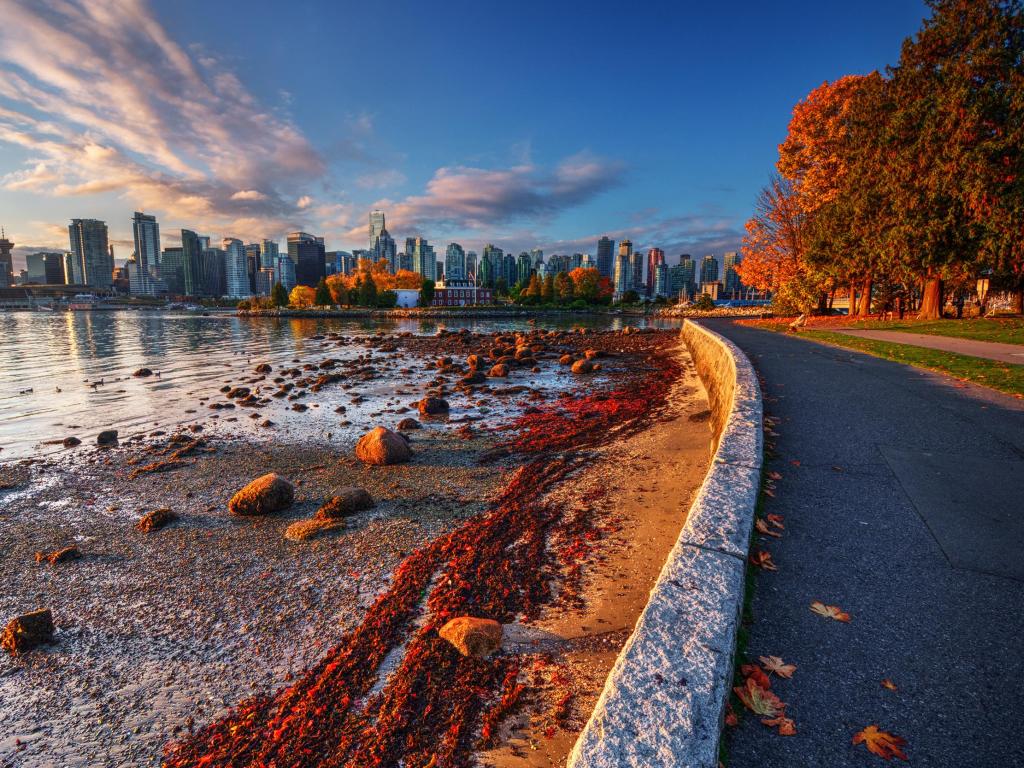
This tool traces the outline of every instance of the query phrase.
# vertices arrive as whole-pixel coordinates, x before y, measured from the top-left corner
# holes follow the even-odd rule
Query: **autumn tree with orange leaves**
[[[745,263],[738,269],[746,283],[773,291],[779,304],[801,311],[824,306],[823,297],[838,289],[850,292],[852,314],[869,314],[875,286],[884,285],[881,295],[920,297],[919,318],[939,318],[947,285],[967,290],[981,274],[992,278],[994,286],[1016,291],[1018,312],[1024,310],[1024,18],[1020,0],[928,0],[933,13],[916,36],[904,42],[899,63],[882,74],[844,77],[818,87],[795,107],[787,137],[779,147],[778,178],[773,178],[762,192],[744,240]]]

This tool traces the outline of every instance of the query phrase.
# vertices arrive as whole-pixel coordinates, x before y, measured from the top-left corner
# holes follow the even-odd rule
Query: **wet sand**
[[[156,765],[166,745],[250,696],[279,688],[307,669],[360,622],[367,608],[389,585],[394,569],[406,555],[484,510],[513,467],[479,464],[480,455],[502,439],[501,427],[532,404],[606,379],[603,375],[575,378],[551,359],[540,360],[542,375],[516,370],[508,380],[489,380],[481,391],[452,392],[434,362],[439,353],[461,358],[482,340],[464,336],[369,340],[365,343],[396,363],[359,389],[376,389],[379,399],[353,409],[353,391],[330,387],[307,399],[315,439],[302,440],[301,418],[294,417],[257,438],[237,426],[246,412],[201,414],[205,446],[176,470],[132,475],[134,469],[161,458],[168,435],[148,437],[111,450],[83,449],[55,460],[2,465],[16,488],[0,492],[0,558],[7,580],[0,602],[3,619],[40,606],[53,608],[58,631],[55,643],[16,659],[0,658],[0,766]],[[528,627],[509,627],[506,652],[534,653],[539,640],[552,654],[553,691],[572,688],[572,700],[552,733],[545,721],[543,692],[518,716],[521,723],[501,765],[555,765],[576,737],[677,533],[704,468],[709,438],[706,425],[687,418],[706,407],[690,366],[672,396],[671,420],[597,453],[578,479],[556,491],[564,505],[580,504],[601,484],[610,494],[591,507],[605,533],[585,556],[584,581]],[[439,389],[452,401],[452,415],[411,433],[415,463],[384,468],[364,466],[351,458],[351,434],[379,423],[394,425],[410,400]],[[341,534],[297,544],[282,538],[288,524],[308,516],[342,485],[363,485],[378,502],[374,509],[356,515]],[[242,484],[267,471],[277,471],[296,483],[296,504],[280,515],[249,520],[228,516],[225,502]],[[132,527],[141,514],[163,506],[173,509],[180,518],[163,530],[143,535]],[[76,542],[85,557],[55,566],[33,562],[34,552],[48,552]],[[332,433],[325,415],[346,402],[351,412],[333,418],[352,423]],[[224,401],[216,392],[199,394],[204,403]],[[582,348],[588,340],[570,336],[564,342]],[[537,690],[545,690],[544,672],[538,672]]]

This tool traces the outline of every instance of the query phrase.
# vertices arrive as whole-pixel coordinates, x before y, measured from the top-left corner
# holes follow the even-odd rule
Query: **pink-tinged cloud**
[[[529,161],[502,170],[461,166],[439,168],[428,183],[424,194],[410,196],[398,201],[381,200],[374,205],[387,211],[390,231],[436,235],[452,232],[496,232],[510,225],[523,222],[542,224],[564,211],[588,201],[619,183],[624,169],[620,163],[583,153],[566,159],[548,170]],[[361,223],[348,234],[352,237],[362,239]]]
[[[116,192],[132,206],[170,215],[195,226],[224,228],[241,219],[288,225],[299,216],[295,201],[326,173],[325,162],[293,123],[260,106],[233,72],[226,71],[214,57],[193,54],[171,39],[143,0],[0,0],[0,141],[23,147],[30,159],[23,166],[0,176],[4,188],[61,196],[77,196]]]

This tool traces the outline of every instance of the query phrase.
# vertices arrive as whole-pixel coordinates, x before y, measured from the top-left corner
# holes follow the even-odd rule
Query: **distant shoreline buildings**
[[[69,248],[67,252],[41,252],[27,255],[26,269],[15,276],[11,254],[14,244],[0,232],[0,287],[19,285],[67,285],[134,296],[207,299],[242,299],[269,295],[276,283],[290,291],[299,284],[312,287],[333,274],[349,275],[359,269],[361,260],[381,264],[389,272],[409,271],[436,283],[439,290],[453,290],[452,297],[479,296],[479,289],[487,289],[487,297],[525,288],[535,276],[542,280],[578,269],[594,269],[616,299],[685,300],[706,292],[713,298],[742,298],[749,293],[736,270],[742,255],[734,251],[725,253],[722,262],[709,253],[698,262],[689,254],[681,254],[673,265],[660,246],[634,251],[632,240],[601,237],[596,243],[596,253],[546,254],[539,248],[514,254],[488,242],[479,256],[456,241],[448,243],[440,260],[433,245],[422,235],[406,236],[402,252],[387,227],[386,212],[377,208],[368,214],[367,249],[326,251],[324,237],[301,231],[288,233],[284,252],[277,241],[266,239],[247,244],[235,237],[223,237],[219,247],[211,246],[210,238],[187,229],[180,230],[181,245],[161,248],[160,226],[155,216],[137,210],[132,217],[134,249],[123,268],[116,268],[106,222],[93,219],[72,219],[68,226]]]

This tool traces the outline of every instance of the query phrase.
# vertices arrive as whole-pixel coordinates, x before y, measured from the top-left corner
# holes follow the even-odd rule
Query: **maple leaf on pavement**
[[[781,538],[781,534],[771,528],[765,520],[759,519],[755,521],[755,527],[759,533],[777,538]]]
[[[762,724],[771,727],[777,727],[779,735],[784,736],[791,736],[796,734],[795,721],[782,715],[777,716],[779,717],[762,719]]]
[[[781,530],[785,529],[783,522],[785,516],[777,514],[768,514],[765,519],[775,527]]]
[[[909,760],[901,748],[906,745],[906,741],[899,737],[881,730],[876,725],[870,725],[855,734],[851,740],[854,745],[863,743],[870,752],[888,761],[894,757],[905,761]]]
[[[746,679],[752,679],[761,687],[767,689],[771,688],[771,682],[767,674],[758,666],[754,664],[745,664],[740,667],[740,673]]]
[[[734,687],[734,691],[745,707],[759,716],[773,718],[782,714],[786,706],[773,692],[758,685],[754,678],[748,678],[745,685]]]
[[[732,707],[731,703],[727,703],[724,721],[726,726],[731,727],[737,726],[739,722],[738,717]]]
[[[851,618],[849,614],[843,611],[837,606],[825,605],[819,601],[815,601],[810,604],[811,611],[826,618],[830,618],[842,622],[849,622]]]
[[[890,678],[886,678],[881,681],[882,687],[894,692],[898,690],[894,682]]]
[[[773,480],[777,481],[782,479],[784,477],[776,471],[768,472],[768,477]]]
[[[749,559],[752,564],[765,570],[773,571],[777,571],[777,568],[773,561],[770,553],[763,550],[759,550],[751,555]]]
[[[781,658],[776,656],[760,656],[759,659],[764,668],[769,674],[773,673],[784,678],[791,678],[793,673],[798,668],[793,664],[785,664]]]

